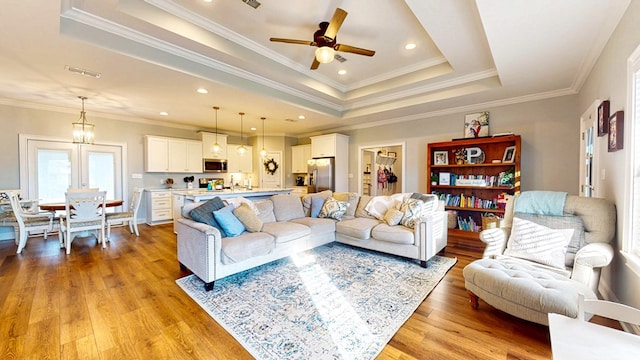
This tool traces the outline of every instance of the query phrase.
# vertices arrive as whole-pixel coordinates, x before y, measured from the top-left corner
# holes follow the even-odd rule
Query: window
[[[627,168],[629,171],[627,177],[629,185],[628,192],[631,196],[626,209],[625,209],[627,221],[625,223],[625,234],[623,244],[623,254],[627,260],[627,264],[640,276],[640,45],[630,57],[628,61],[628,79],[629,87],[628,92],[629,114],[628,127],[631,132],[631,139],[627,154],[630,162]]]

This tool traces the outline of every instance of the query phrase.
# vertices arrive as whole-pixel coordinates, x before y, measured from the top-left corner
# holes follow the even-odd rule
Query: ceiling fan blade
[[[333,16],[324,34],[324,36],[331,39],[335,39],[338,31],[341,26],[347,15],[346,11],[340,8],[336,8]]]
[[[340,44],[336,44],[334,48],[336,51],[352,53],[367,56],[373,56],[375,53],[375,51],[356,47],[348,45]]]
[[[315,46],[315,43],[311,41],[305,40],[300,40],[281,38],[272,38],[274,37],[270,38],[270,41],[274,42],[278,42],[296,44]]]
[[[314,56],[314,58],[313,62],[310,68],[311,70],[315,70],[319,67],[320,63]]]

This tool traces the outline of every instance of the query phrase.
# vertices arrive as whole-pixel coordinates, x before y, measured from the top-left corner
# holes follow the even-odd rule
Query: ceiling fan
[[[317,69],[321,63],[329,63],[334,59],[335,51],[347,52],[367,56],[373,56],[375,51],[337,43],[336,38],[337,33],[347,15],[346,11],[337,7],[330,22],[320,22],[319,29],[315,31],[312,41],[278,38],[270,38],[270,41],[313,46],[318,47],[315,53],[315,57],[311,66],[311,70]]]

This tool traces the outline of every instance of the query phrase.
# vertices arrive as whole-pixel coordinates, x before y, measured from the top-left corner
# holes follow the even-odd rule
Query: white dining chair
[[[137,219],[138,211],[141,201],[142,194],[143,188],[134,188],[131,200],[128,211],[106,213],[107,235],[107,240],[110,241],[111,225],[121,223],[128,222],[130,233],[135,233],[137,237],[139,234]]]
[[[71,246],[74,238],[73,234],[76,233],[94,230],[98,232],[98,243],[102,243],[102,247],[106,248],[105,239],[105,205],[106,191],[88,192],[69,192],[65,193],[65,214],[60,217],[60,227],[63,234],[64,242],[64,246],[67,254],[70,254]]]
[[[19,192],[9,192],[9,199],[14,218],[18,225],[16,235],[17,253],[21,253],[26,245],[29,234],[32,231],[43,231],[43,236],[46,240],[48,232],[53,231],[54,226],[58,224],[58,220],[54,218],[53,213],[47,212],[38,212],[32,209],[28,210],[24,208],[19,196]]]

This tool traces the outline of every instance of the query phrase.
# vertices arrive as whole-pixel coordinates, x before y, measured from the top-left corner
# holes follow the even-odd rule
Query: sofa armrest
[[[608,265],[613,260],[613,249],[609,244],[603,243],[591,243],[583,247],[576,253],[571,279],[584,283],[595,291],[599,280],[600,268]]]
[[[492,258],[502,254],[506,248],[507,243],[510,233],[511,228],[495,228],[481,231],[479,235],[480,240],[486,244],[483,255],[483,258]]]
[[[414,235],[416,243],[419,247],[421,261],[427,261],[447,246],[447,211],[434,211],[420,217],[415,226],[414,231]]]
[[[177,256],[179,262],[190,270],[201,279],[207,283],[212,282],[216,280],[216,268],[220,261],[219,255],[221,252],[221,236],[220,231],[216,228],[207,224],[201,223],[188,219],[183,218],[177,220],[176,226],[177,238]]]

